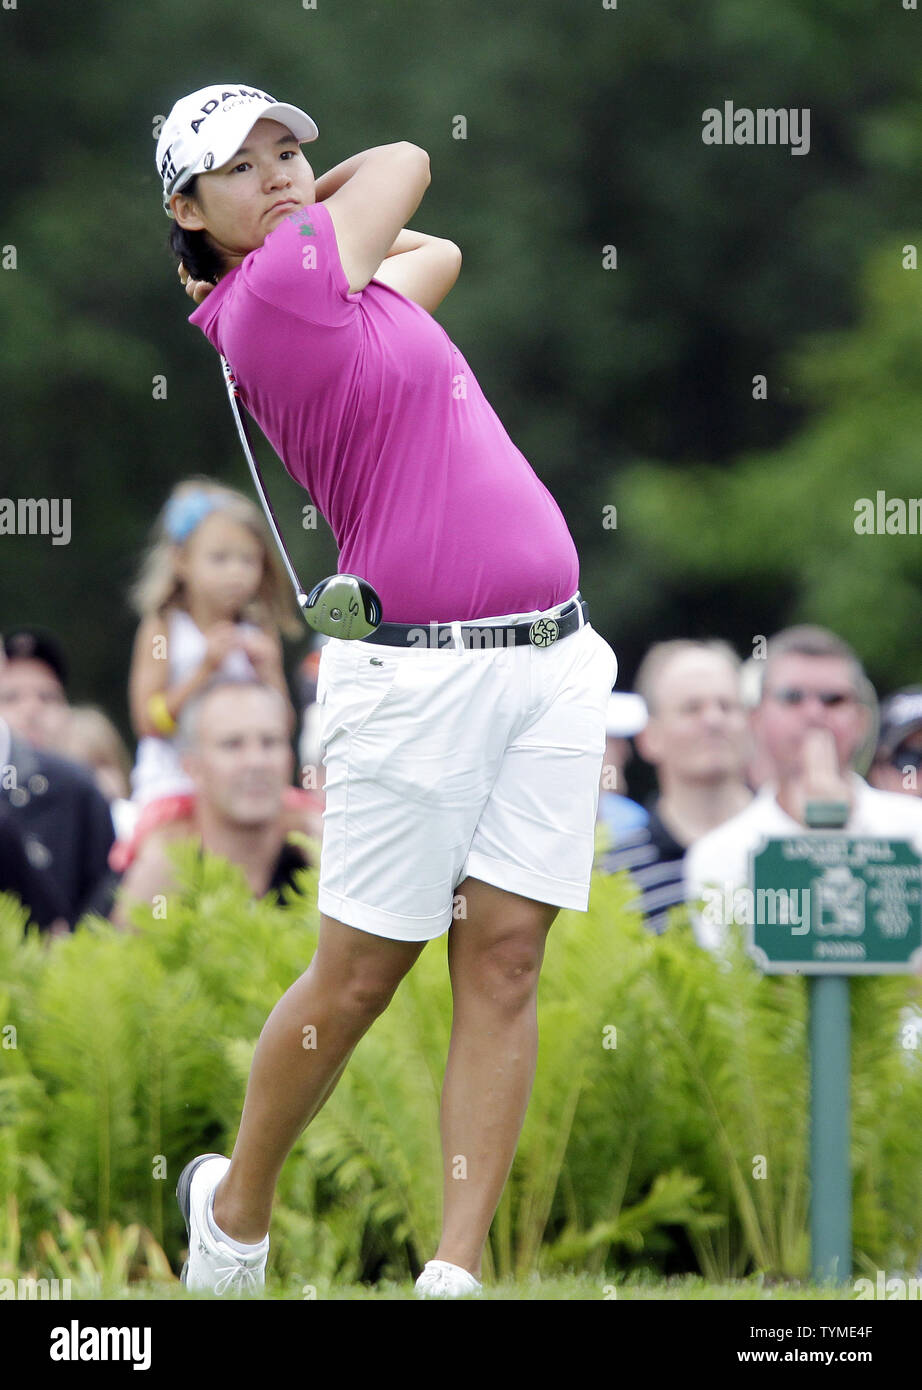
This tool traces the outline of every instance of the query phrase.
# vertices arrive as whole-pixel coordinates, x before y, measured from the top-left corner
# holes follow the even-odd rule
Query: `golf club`
[[[246,423],[238,405],[239,390],[233,371],[222,354],[221,361],[226,386],[240,441],[269,526],[295,592],[297,602],[308,624],[316,631],[328,636],[346,639],[361,639],[375,630],[382,621],[381,602],[373,586],[361,577],[349,574],[335,574],[322,580],[305,594],[282,536],[253,452]]]

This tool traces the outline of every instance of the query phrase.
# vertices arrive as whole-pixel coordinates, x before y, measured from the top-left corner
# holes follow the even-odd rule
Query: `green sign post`
[[[850,1089],[850,1009],[848,975],[915,971],[922,965],[922,861],[908,841],[844,835],[841,831],[811,829],[790,837],[768,840],[751,857],[752,910],[748,915],[748,950],[762,970],[769,973],[801,973],[809,976],[811,1246],[813,1279],[845,1282],[851,1271]],[[844,823],[845,807],[815,810],[811,823]]]

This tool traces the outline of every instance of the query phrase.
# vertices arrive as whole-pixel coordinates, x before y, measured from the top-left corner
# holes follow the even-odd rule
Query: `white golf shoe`
[[[431,1260],[426,1264],[415,1285],[415,1292],[419,1298],[460,1298],[479,1294],[482,1289],[481,1283],[467,1270],[448,1262],[437,1260]]]
[[[242,1254],[214,1235],[208,1217],[214,1191],[230,1164],[230,1160],[221,1155],[207,1154],[195,1159],[185,1166],[179,1178],[176,1191],[177,1199],[185,1220],[188,1236],[189,1254],[181,1275],[181,1281],[191,1290],[209,1291],[222,1296],[228,1294],[235,1296],[260,1293],[264,1286],[269,1243],[268,1234],[252,1254]]]

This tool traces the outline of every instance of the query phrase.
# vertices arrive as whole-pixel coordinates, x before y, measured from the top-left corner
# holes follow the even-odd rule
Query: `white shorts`
[[[608,702],[617,672],[617,658],[608,644],[589,624],[546,647],[501,645],[509,634],[499,634],[496,646],[465,648],[456,624],[454,646],[397,646],[331,639],[322,648],[318,678],[321,750],[326,774],[318,901],[320,913],[369,933],[403,941],[425,941],[445,933],[452,923],[455,887],[468,876],[535,900],[579,911],[588,909]],[[564,603],[544,612],[468,621],[484,625],[559,614]]]

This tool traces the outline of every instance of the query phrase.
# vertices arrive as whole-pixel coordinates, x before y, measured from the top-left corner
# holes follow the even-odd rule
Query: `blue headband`
[[[200,489],[195,489],[171,498],[164,511],[163,525],[167,535],[174,543],[183,543],[209,513],[220,508],[223,504],[221,499]]]

